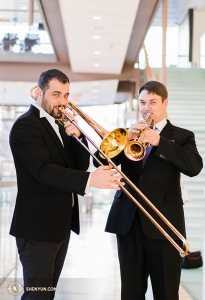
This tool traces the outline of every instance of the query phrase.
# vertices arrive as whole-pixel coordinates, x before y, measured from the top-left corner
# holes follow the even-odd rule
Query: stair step
[[[192,69],[182,68],[176,68],[168,68],[167,77],[167,86],[169,94],[169,104],[167,112],[169,120],[176,126],[187,129],[194,132],[198,151],[205,162],[205,118],[204,114],[205,108],[205,70],[197,68]],[[187,239],[191,251],[203,250],[205,232],[204,228],[205,222],[205,167],[197,177],[190,177],[183,174],[181,175],[183,186],[189,190],[191,200],[184,205],[185,220],[186,224]],[[159,69],[155,69],[153,73],[159,73]]]

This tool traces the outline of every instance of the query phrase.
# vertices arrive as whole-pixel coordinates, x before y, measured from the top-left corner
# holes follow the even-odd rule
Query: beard
[[[42,98],[41,107],[50,115],[56,119],[58,119],[62,118],[62,112],[58,109],[63,106],[61,105],[57,105],[52,107],[44,96]]]

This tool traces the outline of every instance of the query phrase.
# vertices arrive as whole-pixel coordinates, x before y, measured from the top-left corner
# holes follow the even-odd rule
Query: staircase
[[[205,70],[196,68],[189,69],[173,68],[169,68],[167,76],[167,86],[169,94],[168,116],[171,123],[177,126],[188,129],[194,132],[198,150],[204,161],[205,159]],[[187,239],[190,247],[190,251],[200,250],[203,251],[204,241],[205,210],[205,209],[205,167],[198,176],[191,178],[182,174],[182,181],[184,186],[189,192],[192,200],[184,205],[187,235]]]
[[[170,120],[174,125],[188,129],[194,132],[198,150],[204,161],[205,161],[205,70],[196,68],[187,69],[175,68],[168,68],[167,81],[167,86],[169,94],[168,116]],[[204,249],[205,208],[205,169],[204,167],[199,175],[191,178],[182,174],[182,181],[185,188],[189,191],[191,200],[184,205],[187,239],[189,246],[191,252],[199,250],[203,253],[203,260],[205,260]],[[193,269],[186,270],[182,269],[181,280],[181,284],[194,300],[200,300],[205,299],[203,296],[204,292],[203,284],[204,280],[203,268]]]

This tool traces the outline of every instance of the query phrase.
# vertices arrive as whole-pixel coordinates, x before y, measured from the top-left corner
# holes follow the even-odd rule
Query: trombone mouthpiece
[[[63,107],[65,106],[61,106],[57,109],[62,112],[65,108]]]

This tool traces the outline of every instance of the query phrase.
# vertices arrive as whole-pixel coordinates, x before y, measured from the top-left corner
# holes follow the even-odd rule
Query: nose
[[[149,112],[149,107],[150,107],[149,103],[146,103],[144,109],[145,107],[145,111]]]

